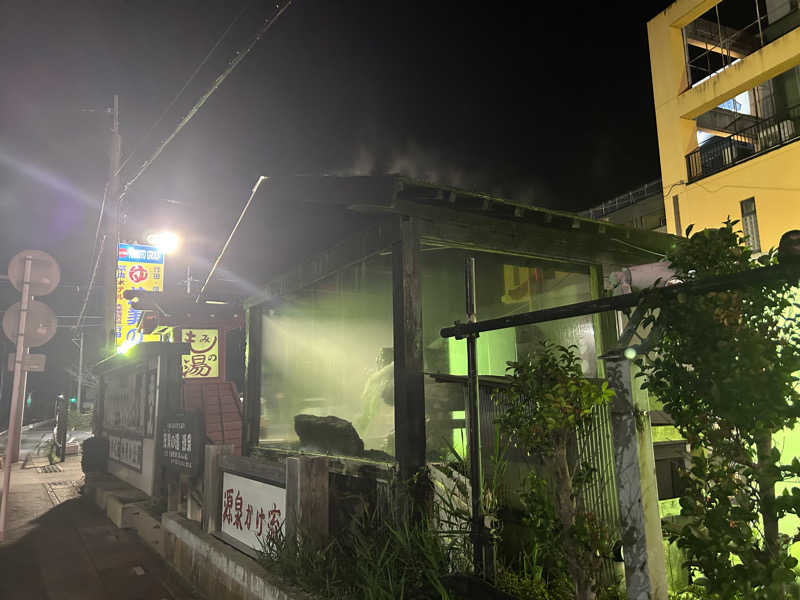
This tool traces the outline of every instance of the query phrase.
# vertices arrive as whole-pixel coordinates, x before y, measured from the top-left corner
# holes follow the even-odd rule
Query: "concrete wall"
[[[791,229],[800,228],[800,143],[800,139],[785,146],[675,190],[679,198],[680,221],[684,230],[689,224],[694,224],[694,231],[721,226],[722,222],[729,216],[734,219],[741,219],[740,201],[754,197],[762,252],[777,246],[781,235]],[[666,200],[667,206],[668,231],[676,234],[671,194]]]
[[[795,142],[688,185],[685,155],[697,148],[697,129],[695,120],[699,115],[737,94],[770,79],[800,63],[800,28],[792,31],[690,89],[686,69],[682,28],[718,2],[707,0],[678,0],[648,23],[648,31],[655,110],[668,232],[678,234],[673,209],[673,196],[678,196],[681,229],[693,224],[696,231],[711,227],[719,227],[726,217],[741,218],[740,201],[755,197],[762,251],[776,245],[784,231],[800,227],[800,203],[797,199],[800,188],[800,142]]]
[[[283,584],[278,584],[270,574],[255,561],[203,531],[198,524],[182,517],[176,513],[165,513],[162,517],[165,559],[188,581],[207,597],[216,600],[312,600],[312,596]]]

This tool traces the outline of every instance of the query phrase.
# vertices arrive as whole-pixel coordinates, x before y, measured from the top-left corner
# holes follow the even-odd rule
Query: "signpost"
[[[19,447],[19,434],[21,430],[27,372],[24,362],[28,347],[42,345],[52,338],[56,330],[56,319],[51,309],[42,303],[32,300],[31,295],[47,295],[56,288],[60,280],[60,268],[54,259],[46,253],[35,250],[26,250],[13,257],[8,266],[8,277],[13,286],[21,292],[21,300],[7,311],[3,319],[3,330],[10,339],[16,343],[13,369],[14,373],[6,450],[3,468],[3,484],[0,511],[0,543],[4,538],[8,508],[11,468],[11,463],[18,461]]]

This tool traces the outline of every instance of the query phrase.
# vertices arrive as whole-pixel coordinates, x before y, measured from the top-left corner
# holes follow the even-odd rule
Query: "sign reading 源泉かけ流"
[[[262,543],[282,528],[286,512],[286,489],[280,486],[244,477],[223,471],[220,528],[221,532],[250,548],[260,552],[264,549]]]

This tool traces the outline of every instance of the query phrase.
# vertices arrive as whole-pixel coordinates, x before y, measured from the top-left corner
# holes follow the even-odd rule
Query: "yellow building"
[[[677,0],[649,22],[648,29],[653,88],[667,228],[670,233],[682,234],[691,223],[696,230],[719,226],[728,216],[742,221],[742,229],[750,236],[754,251],[776,247],[783,232],[800,227],[800,142],[800,94],[800,15],[796,0]]]

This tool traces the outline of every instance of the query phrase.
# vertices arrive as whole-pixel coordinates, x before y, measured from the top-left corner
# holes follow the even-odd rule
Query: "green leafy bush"
[[[772,442],[772,435],[797,423],[800,407],[796,373],[800,370],[800,324],[796,292],[787,280],[771,287],[753,286],[702,295],[679,294],[674,300],[652,304],[642,326],[652,326],[650,337],[656,341],[651,353],[637,361],[646,379],[643,387],[659,398],[692,448],[691,465],[683,474],[685,490],[680,500],[681,518],[668,534],[685,551],[688,566],[704,574],[690,593],[695,593],[701,585],[712,597],[773,600],[793,597],[796,561],[787,550],[792,540],[778,531],[778,519],[789,514],[800,515],[800,491],[774,498],[775,483],[800,475],[800,460],[785,461]],[[721,229],[700,231],[667,256],[678,277],[686,281],[701,281],[706,278],[740,273],[777,262],[774,250],[754,260],[742,234],[734,229],[736,222],[728,220]]]

